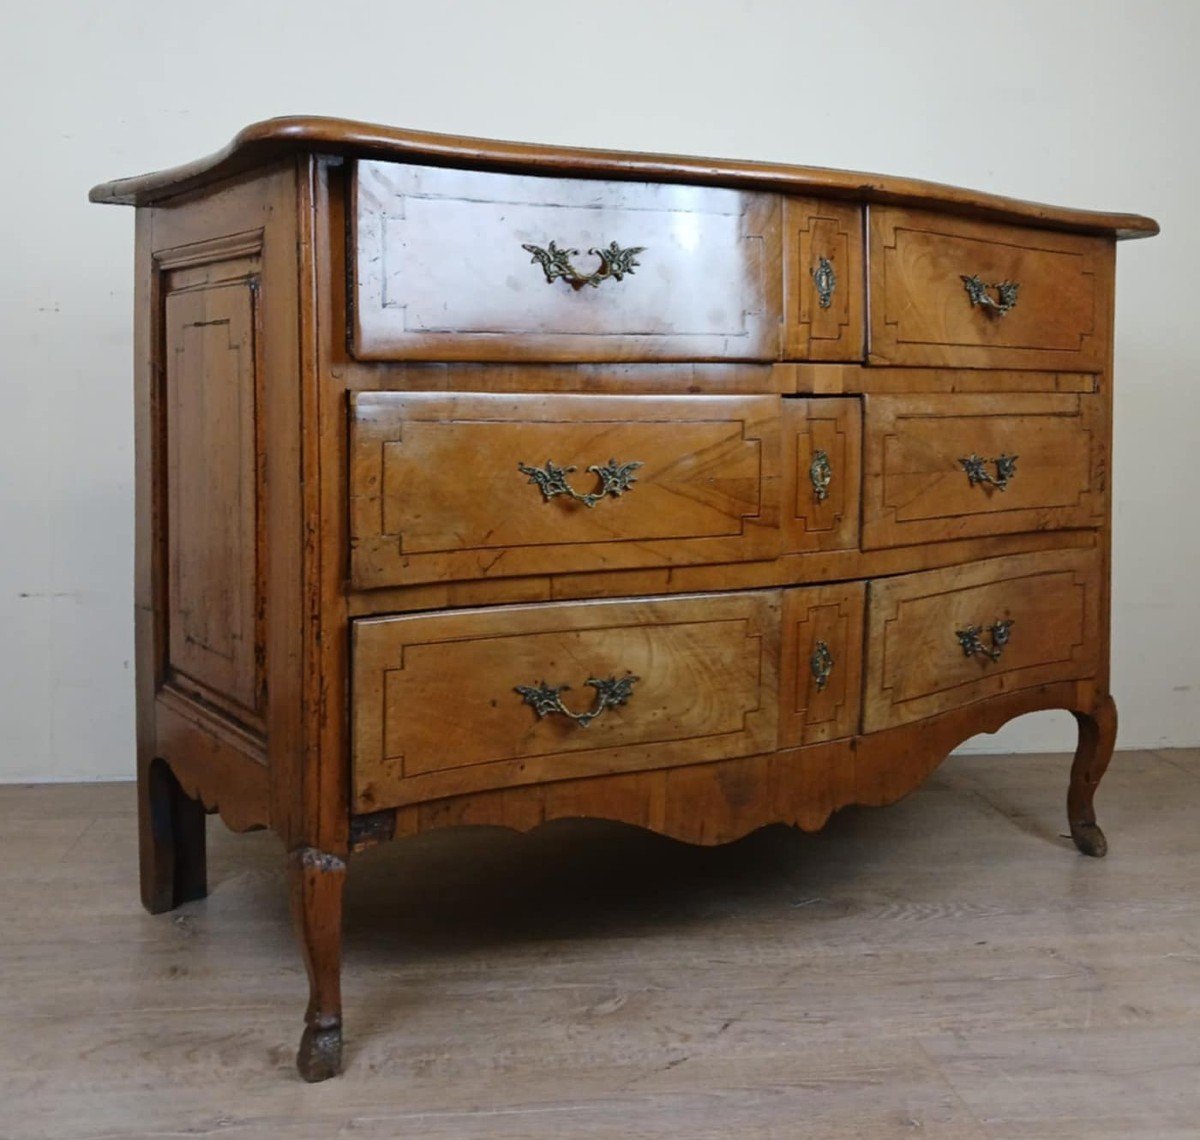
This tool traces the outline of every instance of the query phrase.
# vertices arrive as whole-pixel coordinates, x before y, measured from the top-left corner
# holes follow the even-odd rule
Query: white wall
[[[1065,204],[1146,212],[1162,221],[1163,237],[1121,246],[1118,276],[1114,680],[1126,748],[1200,744],[1200,604],[1196,437],[1200,416],[1197,214],[1200,8],[1193,0],[1019,0],[971,4],[956,0],[659,0],[328,3],[300,0],[19,4],[5,0],[0,62],[0,156],[0,368],[5,391],[0,420],[3,555],[0,566],[0,781],[124,777],[132,772],[131,210],[85,204],[91,183],[191,159],[221,146],[243,123],[283,113],[318,113],[499,138],[777,160],[904,174]],[[992,749],[1064,749],[1074,740],[1065,714],[1041,714],[971,745]]]

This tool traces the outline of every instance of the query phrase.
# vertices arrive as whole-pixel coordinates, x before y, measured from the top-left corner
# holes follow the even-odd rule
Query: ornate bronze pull
[[[965,656],[969,658],[973,656],[982,656],[994,662],[999,660],[1011,637],[1011,629],[1015,619],[997,620],[993,625],[987,627],[971,626],[954,631]],[[984,631],[988,634],[991,642],[990,646],[984,644],[981,635]]]
[[[826,642],[822,640],[818,640],[810,657],[810,668],[818,691],[823,691],[828,682],[835,663],[834,659]]]
[[[980,307],[997,316],[1003,316],[1015,307],[1018,299],[1019,283],[1010,281],[1004,281],[992,284],[986,283],[976,275],[960,275],[969,296],[971,305]],[[998,297],[993,299],[988,290],[995,289]]]
[[[579,254],[578,249],[561,249],[552,239],[545,248],[532,244],[523,244],[522,248],[531,254],[531,263],[540,263],[548,283],[552,284],[558,277],[564,279],[576,290],[589,286],[596,288],[606,279],[621,281],[627,273],[631,275],[639,264],[635,255],[645,251],[646,247],[621,248],[614,240],[608,247],[590,248],[587,253],[600,258],[600,266],[590,274],[581,274],[570,262],[570,258]]]
[[[810,271],[813,280],[817,290],[820,308],[826,309],[831,306],[833,294],[836,288],[837,278],[831,262],[826,257],[820,257],[817,266]]]
[[[969,456],[960,458],[959,462],[968,475],[969,482],[972,486],[981,484],[993,486],[1000,491],[1005,490],[1015,474],[1015,465],[1019,455],[1002,454],[994,459],[986,459],[973,453]],[[990,463],[995,466],[996,473],[994,477],[987,471],[986,465]]]
[[[537,484],[546,502],[559,495],[565,495],[583,504],[590,509],[607,496],[618,497],[630,489],[637,480],[633,472],[644,464],[638,460],[619,465],[614,458],[604,465],[592,465],[587,468],[588,472],[596,474],[601,482],[598,491],[581,494],[573,489],[566,481],[566,476],[578,470],[573,466],[561,468],[548,459],[544,468],[531,467],[519,461],[518,467],[521,472],[529,476],[529,484]]]
[[[816,500],[821,503],[827,499],[832,478],[832,467],[827,453],[823,450],[817,449],[810,464],[809,475]]]
[[[596,690],[596,700],[591,710],[583,713],[573,713],[563,704],[560,694],[570,689],[569,685],[551,686],[542,680],[535,686],[516,686],[515,689],[535,711],[539,720],[549,715],[563,715],[584,729],[608,709],[618,707],[627,703],[632,693],[632,686],[641,678],[627,673],[624,677],[603,679],[589,678],[585,683]]]

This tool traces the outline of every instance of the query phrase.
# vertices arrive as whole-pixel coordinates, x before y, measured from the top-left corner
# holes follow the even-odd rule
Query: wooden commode
[[[696,843],[723,843],[773,821],[816,830],[842,805],[890,803],[916,788],[960,741],[1034,709],[1070,709],[1081,732],[1066,804],[1072,837],[1086,855],[1106,852],[1091,800],[1113,750],[1116,722],[1108,674],[1113,271],[1116,239],[1157,233],[1149,218],[1058,209],[914,181],[807,168],[483,142],[327,119],[292,117],[249,126],[223,152],[185,167],[95,187],[92,200],[136,205],[137,581],[138,768],[143,902],[155,913],[206,894],[204,813],[217,811],[232,829],[272,828],[289,852],[293,906],[312,992],[297,1064],[308,1081],[331,1077],[341,1067],[340,916],[348,856],[370,845],[437,827],[480,823],[526,829],[565,815],[618,819]]]

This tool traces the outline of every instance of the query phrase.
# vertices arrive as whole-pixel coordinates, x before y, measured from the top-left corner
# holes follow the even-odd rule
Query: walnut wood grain
[[[340,1067],[340,898],[349,848],[460,822],[527,827],[563,814],[623,819],[695,842],[723,842],[774,820],[816,828],[840,805],[890,802],[916,787],[955,743],[1029,710],[1060,707],[1076,714],[1081,738],[1068,795],[1068,822],[1081,851],[1105,849],[1091,802],[1112,750],[1116,717],[1108,690],[1112,237],[1156,230],[1147,218],[1062,211],[915,183],[793,168],[481,144],[330,121],[292,120],[250,128],[224,157],[165,175],[96,189],[97,200],[138,200],[136,374],[138,756],[143,892],[147,907],[164,910],[205,890],[203,814],[214,810],[234,830],[270,827],[293,854],[292,879],[313,1004],[298,1061],[303,1075],[321,1079]],[[621,303],[612,286],[645,285],[648,271],[582,288],[516,276],[496,293],[488,258],[504,236],[495,193],[463,194],[470,187],[535,187],[530,218],[562,217],[596,199],[605,218],[652,219],[668,253],[658,308]],[[457,221],[441,224],[405,189],[406,222],[377,244],[425,249],[379,290],[381,340],[350,350],[364,276],[355,272],[353,171],[358,163],[411,164]],[[538,465],[642,461],[636,485],[591,507],[493,479],[496,457]],[[589,676],[636,674],[627,698],[585,726],[514,690],[547,681],[576,712],[589,706]],[[1019,456],[1005,491],[942,478],[959,448]],[[957,267],[989,279],[1022,274],[1018,304],[1004,315],[971,307]],[[1016,620],[996,659],[963,655],[956,628]],[[813,260],[827,256],[838,277],[827,309],[812,307]],[[810,471],[818,450],[830,460],[828,497],[816,499]],[[666,466],[601,444],[645,445]],[[869,281],[856,266],[867,211]],[[561,460],[546,447],[550,427],[572,450]],[[510,322],[496,335],[483,328],[497,313]],[[707,240],[689,253],[687,230]]]
[[[1110,331],[1114,243],[1105,239],[1027,230],[913,210],[880,207],[869,211],[870,273],[869,361],[880,364],[938,366],[1097,370],[1106,364]],[[972,303],[963,277],[976,276],[989,286],[988,295],[995,299],[999,282],[1015,283],[1019,288],[1015,306],[1005,314]]]
[[[779,355],[779,202],[776,196],[656,183],[607,183],[361,161],[354,166],[351,196],[354,288],[350,348],[361,359],[605,360],[618,359],[773,359]],[[532,252],[548,255],[551,245],[570,252],[570,267],[587,278],[601,263],[596,251],[615,246],[631,251],[630,267],[593,284],[574,285],[562,277],[550,280]]]
[[[864,273],[864,228],[862,207],[823,199],[785,197],[783,204],[784,330],[784,358],[816,361],[862,361],[865,351],[864,311],[866,300]],[[823,305],[816,279],[823,261],[828,263],[831,287]]]
[[[956,708],[923,720],[848,739],[674,769],[602,775],[535,786],[469,793],[396,809],[393,836],[398,838],[448,826],[502,826],[523,832],[553,819],[597,816],[641,826],[686,842],[709,845],[731,842],[766,824],[782,822],[810,831],[821,829],[835,810],[851,805],[882,806],[896,802],[920,786],[953,749],[975,734],[996,732],[1014,717],[1045,709],[1092,710],[1097,699],[1090,682],[1058,683],[1002,694],[976,706]]]
[[[1058,549],[1099,549],[1103,533],[1092,530],[1070,530],[945,541],[908,547],[784,554],[771,561],[708,566],[680,566],[567,574],[545,574],[509,579],[444,582],[352,593],[346,599],[347,612],[352,618],[429,610],[531,602],[765,588],[883,577],[926,569],[957,566],[977,560],[1013,554]]]
[[[779,401],[771,397],[450,395],[362,393],[351,401],[351,582],[361,588],[450,579],[481,579],[528,574],[550,565],[565,572],[644,566],[747,561],[773,557],[779,550]],[[588,505],[565,493],[546,498],[530,471],[571,468],[564,481],[580,495],[596,494],[604,485],[591,467],[609,465],[638,464],[627,487]]]
[[[819,587],[788,589],[783,592],[780,680],[780,747],[810,744],[853,736],[860,730],[865,583],[853,582]],[[823,646],[824,656],[817,656]]]
[[[780,391],[826,396],[849,394],[902,395],[964,393],[991,394],[1033,392],[1074,393],[1094,392],[1097,388],[1097,373],[1063,372],[993,368],[984,369],[891,367],[874,365],[779,363],[772,370]]]
[[[783,471],[782,522],[784,551],[807,553],[857,549],[859,544],[862,416],[859,400],[842,398],[790,398],[783,401]],[[814,463],[819,463],[822,455],[828,466],[828,479],[823,498],[814,481]]]
[[[678,598],[519,607],[357,621],[354,626],[353,763],[354,810],[369,811],[485,787],[522,784],[618,770],[662,767],[766,750],[776,744],[780,593],[771,591]],[[578,713],[595,704],[588,679],[630,676],[638,677],[628,701],[584,727],[560,715],[539,716],[517,690],[517,686],[571,686],[563,701]]]
[[[166,449],[167,641],[164,681],[224,707],[231,715],[262,730],[265,706],[263,581],[259,562],[262,486],[259,438],[262,376],[256,299],[260,288],[260,239],[238,239],[177,251],[160,251],[156,259],[162,273],[164,356],[162,375]]]
[[[443,166],[461,165],[504,171],[741,187],[807,195],[906,205],[936,206],[944,211],[1077,232],[1107,233],[1129,238],[1156,235],[1158,223],[1138,215],[1068,209],[907,178],[791,165],[553,146],[437,134],[329,117],[287,116],[254,123],[242,129],[226,147],[207,158],[159,172],[98,184],[90,193],[91,201],[142,206],[180,195],[297,153],[356,156]]]
[[[224,185],[202,200],[139,212],[137,256],[139,271],[135,345],[137,555],[135,565],[139,774],[162,759],[186,795],[239,831],[270,826],[286,838],[300,832],[298,749],[304,714],[298,695],[300,519],[294,428],[298,422],[295,347],[297,341],[296,170],[291,165]],[[156,839],[148,824],[141,843],[148,895],[155,896]],[[150,778],[139,779],[147,804],[154,798]]]
[[[795,365],[785,364],[710,362],[631,362],[573,363],[434,361],[362,362],[350,358],[336,342],[328,344],[331,383],[350,392],[369,392],[556,393],[599,395],[723,395],[786,394],[795,389]]]
[[[1104,398],[1098,393],[1070,394],[1009,393],[918,396],[870,396],[865,397],[863,513],[862,544],[867,549],[983,535],[1097,526],[1103,523],[1108,472]],[[971,480],[965,460],[979,459],[986,478],[997,480],[997,459],[1013,456],[1014,470],[1004,485]]]
[[[1090,676],[1098,670],[1100,563],[1095,551],[1046,551],[870,582],[868,589],[867,651],[862,728],[873,731],[920,719],[1011,690]],[[956,632],[973,626],[985,629],[999,621],[1012,621],[1011,640],[996,660],[965,653]],[[992,647],[987,632],[981,633],[986,647]]]

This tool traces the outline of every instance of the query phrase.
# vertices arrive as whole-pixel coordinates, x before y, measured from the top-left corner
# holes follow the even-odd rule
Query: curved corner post
[[[309,980],[310,998],[305,1019],[305,1026],[297,1056],[297,1068],[305,1081],[318,1082],[337,1075],[342,1067],[342,1015],[340,982],[343,894],[346,872],[346,860],[310,847],[293,850],[289,857],[292,914]]]
[[[1077,847],[1083,854],[1101,858],[1107,853],[1107,840],[1097,823],[1093,802],[1095,792],[1109,764],[1114,749],[1117,729],[1117,714],[1112,695],[1104,695],[1090,712],[1072,711],[1078,724],[1079,738],[1072,766],[1067,801],[1067,810],[1070,833]]]
[[[139,862],[142,905],[153,915],[168,911],[184,903],[205,897],[207,892],[206,849],[206,818],[202,803],[186,794],[166,761],[158,756],[139,765],[137,787],[139,826]]]

